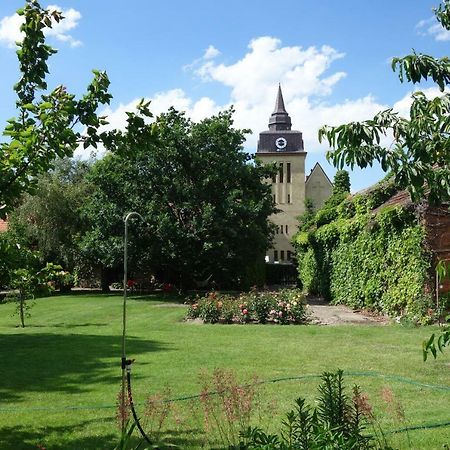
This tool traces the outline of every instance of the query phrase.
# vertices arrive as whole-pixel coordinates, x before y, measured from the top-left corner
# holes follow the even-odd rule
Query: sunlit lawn
[[[346,377],[347,386],[358,383],[367,393],[379,414],[382,410],[381,389],[390,386],[406,411],[403,423],[383,415],[381,422],[386,431],[409,426],[450,422],[450,350],[436,361],[422,362],[421,341],[432,332],[431,328],[414,329],[397,326],[344,326],[338,327],[254,325],[197,325],[183,322],[184,306],[158,296],[129,299],[127,354],[136,360],[133,366],[134,396],[140,410],[148,394],[170,388],[172,398],[199,393],[201,386],[198,376],[203,368],[211,371],[216,367],[233,368],[244,383],[256,374],[261,381],[294,377],[263,385],[263,401],[277,416],[273,419],[264,411],[260,424],[274,432],[282,414],[290,409],[298,396],[314,397],[319,380],[315,378],[294,379],[304,375],[318,375],[325,370],[334,371],[339,368],[353,374]],[[0,450],[36,449],[39,444],[47,449],[113,449],[118,439],[115,403],[120,386],[121,326],[121,296],[74,295],[37,300],[25,329],[17,328],[18,316],[13,317],[14,304],[0,304]],[[203,442],[201,418],[197,401],[176,401],[182,424],[171,425],[167,438],[185,448],[200,448]],[[419,449],[437,449],[450,442],[450,426],[398,434],[392,437],[392,443],[398,447]],[[424,384],[407,383],[403,378]]]

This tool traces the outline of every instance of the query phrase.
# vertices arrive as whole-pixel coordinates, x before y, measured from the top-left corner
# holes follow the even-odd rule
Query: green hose
[[[364,377],[381,378],[390,381],[395,381],[400,383],[409,384],[418,387],[450,392],[450,386],[425,383],[420,382],[404,377],[396,375],[387,375],[372,371],[366,371],[362,372],[354,371],[344,371],[344,375],[351,377]],[[53,412],[57,412],[75,410],[91,410],[116,408],[118,405],[96,405],[74,406],[70,406],[51,408],[34,407],[28,408],[0,408],[0,413],[5,412],[47,411]],[[248,384],[241,386],[244,387],[289,381],[295,381],[313,379],[319,379],[323,376],[320,374],[306,374],[306,375],[282,377],[259,381],[253,384]],[[175,397],[170,399],[163,400],[161,401],[171,403],[181,401],[191,400],[200,398],[200,394],[194,394]],[[207,395],[216,395],[218,391],[211,391]]]

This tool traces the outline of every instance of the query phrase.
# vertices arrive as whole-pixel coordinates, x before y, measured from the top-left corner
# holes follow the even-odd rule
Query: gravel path
[[[307,300],[312,324],[327,325],[344,325],[348,324],[363,325],[385,325],[389,323],[389,319],[387,317],[379,316],[373,316],[357,311],[353,311],[352,309],[342,305],[334,306],[330,305],[320,298],[309,298]]]

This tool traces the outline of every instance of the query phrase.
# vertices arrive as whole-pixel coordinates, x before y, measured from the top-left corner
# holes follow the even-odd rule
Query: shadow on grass
[[[89,429],[99,420],[95,420],[80,421],[77,425],[63,426],[49,426],[33,428],[23,426],[9,427],[0,427],[0,444],[2,450],[35,450],[42,448],[56,450],[91,450],[108,449],[112,450],[118,443],[120,434],[116,424],[113,420],[109,420],[111,432],[101,436],[97,435],[93,436],[79,436],[85,429]],[[170,448],[175,444],[181,449],[186,448],[198,448],[202,447],[201,430],[197,429],[188,429],[181,431],[169,431],[158,434],[162,441],[157,447],[161,449]],[[142,439],[138,433],[134,432],[132,440],[129,448],[134,448]],[[148,448],[144,443],[143,448]],[[77,436],[73,435],[77,432]]]
[[[128,299],[135,301],[154,302],[163,303],[172,303],[183,304],[187,297],[183,295],[179,295],[175,293],[171,293],[155,292],[155,293],[139,295],[135,293],[128,293]]]
[[[51,325],[31,324],[27,324],[26,328],[28,329],[41,328],[64,328],[69,329],[74,328],[95,327],[102,327],[110,325],[107,323],[89,323],[77,324],[55,323],[57,324],[52,323]],[[17,325],[16,328],[20,328]]]
[[[112,384],[117,383],[120,372],[121,342],[117,335],[58,334],[38,333],[28,335],[22,334],[0,335],[0,358],[2,362],[0,366],[0,404],[7,408],[6,401],[20,401],[27,392],[59,392],[69,394],[85,392],[92,388],[86,387],[95,383]],[[130,354],[139,360],[139,356],[159,351],[166,351],[171,349],[170,344],[137,338],[127,337],[127,348]]]
[[[91,426],[93,422],[99,422],[96,420],[90,420],[86,421],[80,421],[78,424],[69,426],[49,426],[32,428],[19,425],[14,427],[4,427],[0,428],[0,444],[2,450],[36,450],[42,448],[56,450],[76,450],[113,449],[117,443],[119,438],[119,432],[114,433],[115,424],[111,423],[111,428],[112,432],[103,436],[96,436],[74,437],[72,433],[77,433]],[[50,442],[48,437],[56,434],[58,443]],[[55,441],[54,435],[50,440]]]

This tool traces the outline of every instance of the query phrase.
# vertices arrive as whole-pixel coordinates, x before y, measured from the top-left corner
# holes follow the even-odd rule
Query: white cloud
[[[368,119],[387,106],[378,104],[373,97],[369,95],[361,99],[349,100],[339,104],[330,105],[324,102],[325,98],[331,94],[335,86],[346,74],[340,71],[332,73],[328,73],[333,62],[344,57],[344,54],[329,46],[303,48],[299,46],[282,46],[281,40],[268,36],[263,36],[250,41],[248,52],[239,60],[229,65],[206,61],[193,67],[194,73],[206,82],[217,82],[231,88],[230,100],[228,104],[234,104],[236,110],[235,119],[236,127],[253,129],[253,134],[247,138],[246,147],[249,151],[255,151],[259,132],[267,129],[269,116],[273,110],[278,81],[282,86],[286,108],[292,119],[293,127],[303,132],[306,151],[323,151],[325,147],[319,144],[317,138],[318,129],[324,124],[335,125],[348,121]]]
[[[168,110],[171,106],[180,111],[185,111],[188,117],[195,121],[199,121],[205,118],[218,113],[222,108],[211,99],[207,97],[203,97],[196,101],[191,100],[182,89],[175,89],[167,91],[156,93],[153,97],[144,99],[151,102],[150,107],[151,112],[156,116]],[[101,132],[115,129],[124,130],[126,126],[127,115],[126,112],[136,112],[136,107],[141,99],[135,99],[125,104],[121,104],[117,107],[113,109],[108,107],[99,114],[106,115],[109,124],[101,128]],[[84,149],[80,146],[75,153],[75,156],[85,158],[89,157],[92,149]],[[99,157],[105,152],[104,148],[100,147],[96,153]]]
[[[401,117],[409,118],[410,114],[410,108],[412,104],[413,99],[412,98],[412,93],[419,91],[424,93],[427,99],[431,99],[442,96],[443,94],[438,87],[430,87],[432,88],[421,89],[417,89],[413,91],[409,91],[403,98],[394,103],[393,107],[394,111],[398,112]],[[447,93],[450,92],[447,88],[446,90]]]
[[[206,65],[211,64],[213,63],[209,60],[211,60],[215,58],[221,54],[221,52],[216,48],[212,45],[209,45],[206,49],[202,57],[196,59],[192,62],[183,66],[182,69],[185,71],[190,71],[194,70],[200,66],[206,64]]]
[[[22,34],[20,31],[20,27],[23,21],[22,17],[16,14],[4,17],[0,21],[0,42],[10,48],[14,48],[16,42],[22,40]]]
[[[52,27],[53,28],[47,29],[47,35],[56,37],[59,41],[67,42],[73,47],[81,45],[81,41],[74,39],[68,32],[72,30],[78,26],[78,23],[82,16],[81,13],[73,8],[63,9],[57,5],[50,5],[46,8],[49,10],[57,10],[62,12],[64,19],[58,23],[53,22]]]
[[[440,23],[437,23],[435,16],[428,19],[422,20],[416,25],[416,30],[417,28],[419,34],[423,36],[432,36],[437,41],[450,41],[450,31],[443,28]]]
[[[212,45],[209,45],[205,52],[203,56],[203,59],[207,60],[216,58],[216,57],[220,55],[221,52],[216,48]]]
[[[171,106],[184,111],[195,121],[200,120],[228,107],[233,104],[235,108],[235,126],[239,128],[250,128],[254,133],[248,137],[244,147],[250,152],[255,152],[259,132],[267,129],[270,115],[273,111],[278,84],[281,81],[286,108],[292,119],[293,129],[302,130],[306,152],[324,152],[327,148],[325,143],[319,145],[317,136],[319,128],[325,124],[336,125],[352,121],[360,121],[372,118],[379,111],[390,107],[379,103],[372,95],[330,104],[329,97],[337,84],[346,74],[340,71],[330,72],[333,62],[343,57],[343,54],[329,46],[302,48],[298,46],[283,47],[278,39],[270,37],[262,37],[251,41],[248,51],[236,62],[225,64],[201,57],[188,67],[205,82],[212,82],[229,87],[231,96],[221,104],[209,97],[203,97],[194,101],[184,90],[174,89],[152,95],[150,109],[156,115],[167,110]],[[111,128],[124,129],[126,122],[125,111],[134,110],[138,99],[106,111]]]
[[[232,88],[231,97],[232,102],[247,102],[249,106],[257,103],[260,99],[261,94],[274,86],[280,81],[283,86],[283,91],[288,95],[293,94],[297,96],[308,95],[327,95],[331,93],[331,87],[346,75],[342,72],[338,72],[328,77],[323,77],[324,72],[329,68],[332,62],[345,56],[328,46],[324,46],[319,49],[315,47],[310,47],[305,50],[298,46],[290,47],[281,47],[281,40],[268,36],[264,36],[250,41],[249,50],[243,58],[233,64],[228,65],[207,61],[196,68],[195,73],[205,81],[213,81],[221,83]]]
[[[48,36],[51,36],[62,42],[68,43],[72,47],[76,47],[82,44],[80,41],[74,38],[68,32],[72,30],[78,26],[78,23],[82,16],[80,12],[72,8],[64,9],[56,5],[49,5],[46,9],[53,11],[54,10],[61,11],[64,19],[58,23],[53,20],[52,23],[52,28],[46,28],[44,33]],[[19,30],[23,22],[23,17],[16,14],[4,17],[0,22],[0,42],[10,48],[15,48],[15,43],[22,40],[24,34]]]

